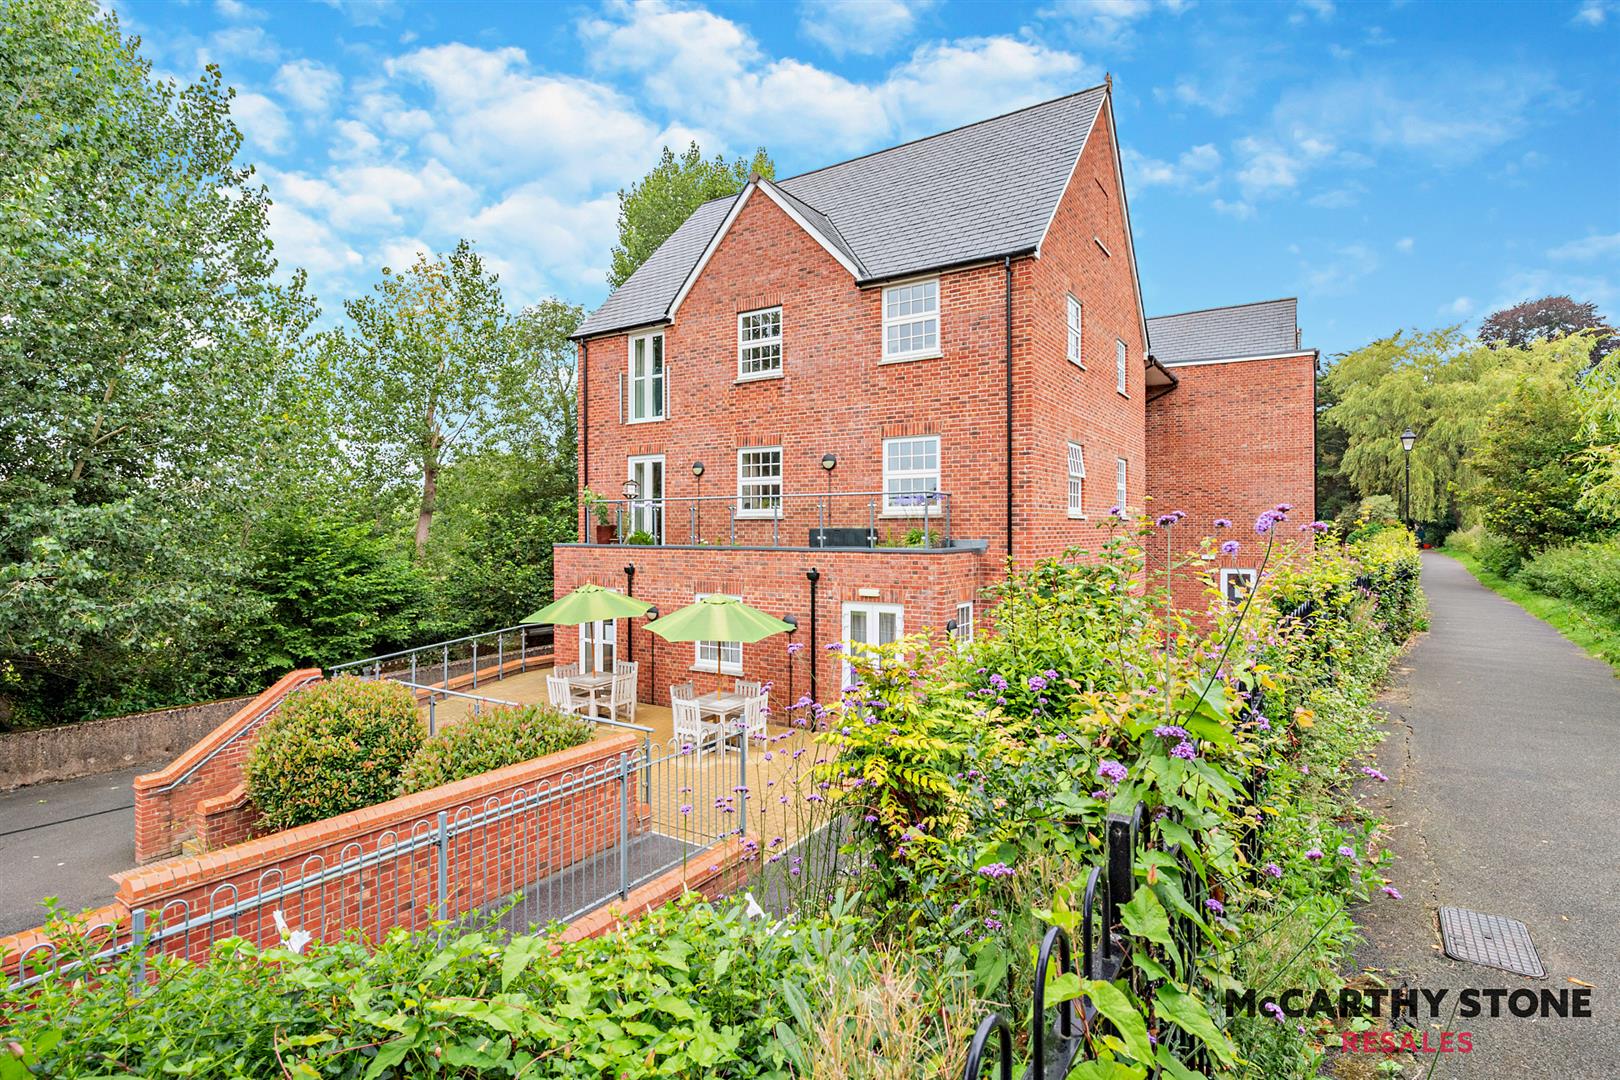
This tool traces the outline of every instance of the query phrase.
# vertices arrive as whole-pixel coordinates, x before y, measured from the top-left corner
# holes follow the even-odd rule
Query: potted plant
[[[582,491],[582,499],[588,515],[593,519],[593,542],[599,544],[613,543],[616,539],[616,531],[610,502],[587,487]]]

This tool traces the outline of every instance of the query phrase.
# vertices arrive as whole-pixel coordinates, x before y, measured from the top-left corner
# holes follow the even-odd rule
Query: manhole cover
[[[1540,978],[1546,974],[1525,924],[1516,920],[1454,907],[1441,907],[1439,914],[1445,955],[1453,959],[1489,966],[1526,976]]]

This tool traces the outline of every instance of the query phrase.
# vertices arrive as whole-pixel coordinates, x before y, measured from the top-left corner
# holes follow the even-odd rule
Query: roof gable
[[[1283,299],[1209,309],[1147,319],[1150,352],[1160,362],[1171,365],[1195,362],[1296,354],[1306,351],[1300,348],[1297,324],[1297,299]]]
[[[862,282],[890,279],[975,261],[1037,250],[1108,93],[1102,86],[779,181],[751,181],[740,195],[704,204],[632,276],[580,325],[577,338],[668,320],[741,202],[757,189],[765,191]]]

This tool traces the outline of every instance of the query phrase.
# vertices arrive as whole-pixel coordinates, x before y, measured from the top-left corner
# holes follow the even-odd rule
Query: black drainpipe
[[[1013,276],[1010,255],[1004,257],[1005,285],[1005,340],[1006,360],[1005,383],[1006,427],[1005,434],[1006,474],[1005,485],[1006,510],[1006,551],[1009,561],[1014,557],[1014,497],[1013,493],[1014,475],[1014,431],[1013,408],[1014,381],[1013,372]]]
[[[810,671],[809,696],[812,702],[817,701],[817,665],[818,657],[817,616],[817,585],[820,576],[817,568],[813,567],[807,571],[806,576],[809,584],[810,623],[809,628]]]
[[[634,661],[634,618],[626,618],[627,640],[627,661]],[[633,597],[634,577],[637,568],[632,564],[628,564],[623,568],[627,582],[627,596]]]

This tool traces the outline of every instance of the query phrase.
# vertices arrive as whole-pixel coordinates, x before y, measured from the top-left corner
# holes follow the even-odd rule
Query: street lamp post
[[[1405,482],[1403,498],[1403,516],[1408,529],[1412,527],[1410,508],[1410,478],[1411,454],[1418,436],[1409,426],[1400,437],[1405,463]]]

